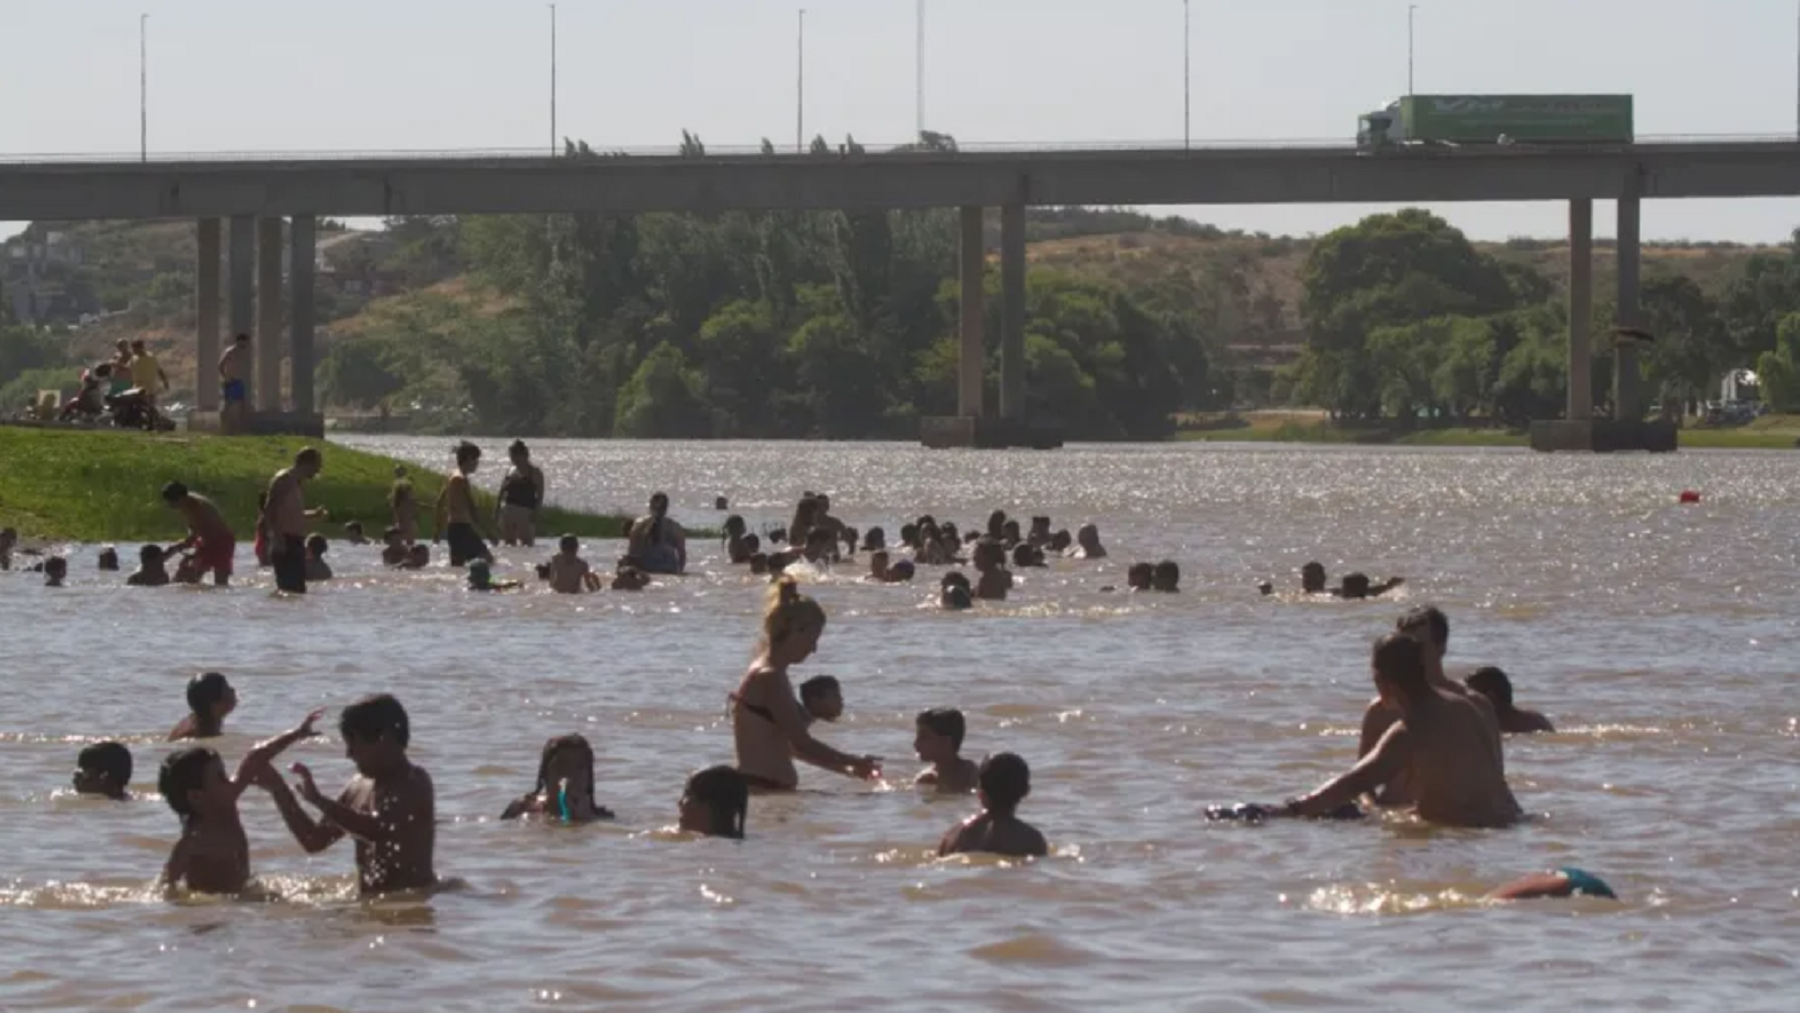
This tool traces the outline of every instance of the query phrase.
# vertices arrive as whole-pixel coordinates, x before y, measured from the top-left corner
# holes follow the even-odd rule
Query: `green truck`
[[[1622,145],[1634,142],[1633,96],[1625,95],[1411,95],[1395,101],[1387,109],[1363,115],[1359,120],[1358,148],[1365,151],[1417,145],[1491,145],[1528,144]]]

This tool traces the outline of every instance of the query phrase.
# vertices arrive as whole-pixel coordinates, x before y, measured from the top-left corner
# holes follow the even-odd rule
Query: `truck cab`
[[[1402,144],[1406,141],[1399,103],[1395,102],[1386,109],[1372,112],[1361,116],[1358,123],[1357,146],[1361,152],[1377,151]]]

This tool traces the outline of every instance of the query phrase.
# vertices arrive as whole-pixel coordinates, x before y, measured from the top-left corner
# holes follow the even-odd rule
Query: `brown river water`
[[[1011,601],[952,616],[928,607],[938,570],[911,586],[863,586],[857,563],[807,579],[831,616],[819,656],[798,672],[842,678],[849,711],[822,739],[887,758],[892,785],[873,787],[805,768],[801,795],[752,801],[746,842],[686,841],[667,833],[686,773],[733,756],[724,703],[753,651],[763,587],[696,542],[691,575],[633,596],[470,595],[454,570],[387,575],[372,548],[333,548],[340,579],[302,600],[277,600],[252,564],[233,590],[129,590],[95,572],[91,547],[78,548],[72,588],[52,593],[27,574],[0,574],[0,621],[13,691],[0,723],[0,1008],[378,1010],[560,1008],[785,1010],[1795,1009],[1800,915],[1796,592],[1796,455],[1698,451],[1664,457],[1539,456],[1511,451],[1199,446],[1076,447],[1045,454],[930,453],[906,445],[545,442],[533,446],[557,503],[634,510],[661,488],[689,524],[717,525],[716,494],[759,526],[784,520],[803,489],[831,491],[836,513],[860,528],[928,512],[969,525],[996,508],[1100,525],[1114,559],[1026,572]],[[243,700],[219,746],[229,759],[313,709],[389,689],[411,710],[414,750],[439,790],[438,868],[455,886],[426,900],[359,904],[348,845],[305,857],[260,792],[242,803],[264,901],[166,901],[151,887],[178,826],[154,790],[162,737],[184,710],[184,681],[209,667],[227,671]],[[1396,817],[1356,824],[1207,824],[1206,804],[1285,798],[1350,764],[1369,683],[1367,646],[1406,606],[1429,600],[1450,614],[1452,673],[1499,663],[1560,734],[1508,741],[1507,772],[1532,820],[1506,832],[1439,830]],[[968,755],[1012,749],[1031,761],[1034,791],[1020,812],[1050,837],[1054,857],[1026,867],[932,857],[937,839],[974,801],[925,799],[908,787],[913,714],[931,705],[958,705],[969,716]],[[575,730],[595,743],[600,802],[621,814],[616,825],[571,828],[498,822],[507,800],[531,788],[542,741]],[[138,800],[121,804],[74,798],[65,786],[80,744],[111,735],[133,745]],[[1398,597],[1363,604],[1258,596],[1265,576],[1292,590],[1299,565],[1316,557],[1332,570],[1408,577]],[[1520,874],[1568,864],[1598,872],[1624,898],[1485,905],[1480,894]],[[1180,596],[1105,594],[1131,559],[1179,560]],[[334,733],[292,751],[334,786],[349,773]],[[450,441],[364,438],[355,443],[444,467]],[[496,576],[527,576],[543,548],[501,550]]]

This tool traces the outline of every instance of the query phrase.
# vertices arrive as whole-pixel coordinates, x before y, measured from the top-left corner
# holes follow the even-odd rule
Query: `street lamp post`
[[[926,0],[917,0],[916,9],[917,32],[916,47],[916,139],[922,139],[925,131],[925,65],[926,27]]]
[[[1191,149],[1191,0],[1183,0],[1184,14],[1184,137],[1184,149]]]
[[[1408,84],[1407,93],[1409,97],[1415,94],[1414,85],[1414,55],[1415,47],[1414,16],[1419,5],[1413,4],[1408,6]]]
[[[557,126],[558,68],[557,6],[552,2],[549,6],[550,18],[550,125],[551,138],[550,155],[555,158],[560,148],[559,134]]]
[[[797,49],[796,129],[796,154],[805,153],[804,136],[805,60],[805,37],[804,33],[806,10],[802,8],[798,12]]]
[[[147,162],[148,117],[147,112],[147,22],[149,15],[143,12],[140,16],[140,162]]]

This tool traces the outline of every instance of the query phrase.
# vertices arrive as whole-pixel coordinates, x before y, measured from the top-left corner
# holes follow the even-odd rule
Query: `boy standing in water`
[[[251,783],[279,782],[270,764],[274,757],[294,743],[316,734],[312,726],[324,712],[315,711],[293,730],[252,749],[242,760],[235,778],[227,778],[221,757],[209,747],[188,747],[167,757],[159,773],[159,791],[182,822],[182,833],[163,871],[163,882],[170,887],[183,883],[196,892],[231,894],[241,892],[250,880],[249,848],[238,811],[238,799]]]
[[[223,674],[218,672],[207,672],[193,678],[187,686],[186,697],[191,713],[182,719],[169,734],[168,741],[217,737],[221,735],[223,720],[234,711],[238,701],[235,691]]]
[[[464,441],[455,448],[456,470],[445,483],[436,503],[436,536],[433,543],[441,539],[449,542],[450,566],[460,567],[475,559],[492,561],[492,554],[476,525],[477,509],[469,476],[479,468],[480,450],[474,445]]]
[[[939,793],[966,794],[976,789],[980,773],[979,765],[959,755],[966,731],[965,718],[958,709],[947,708],[928,710],[920,713],[916,720],[915,750],[920,759],[932,764],[915,779],[915,786],[934,786]]]
[[[1022,758],[1012,753],[1002,753],[987,759],[980,765],[977,790],[982,812],[951,829],[940,842],[939,857],[957,854],[988,853],[1017,858],[1046,856],[1048,852],[1047,843],[1040,831],[1016,817],[1017,806],[1030,793],[1030,769]]]
[[[320,853],[347,834],[355,838],[359,885],[363,895],[430,887],[437,881],[432,862],[435,842],[435,794],[430,775],[408,759],[409,721],[405,709],[393,695],[381,694],[364,698],[344,709],[339,722],[348,757],[355,765],[358,773],[335,800],[322,795],[305,765],[294,764],[300,796],[320,810],[321,819],[315,822],[297,802],[292,791],[276,778],[269,789],[290,831],[309,854]]]
[[[195,561],[202,573],[212,572],[216,586],[227,586],[233,571],[235,537],[217,506],[207,498],[191,492],[181,482],[171,482],[162,489],[161,495],[167,505],[181,514],[189,531],[187,539],[175,546],[173,551],[194,548]]]

